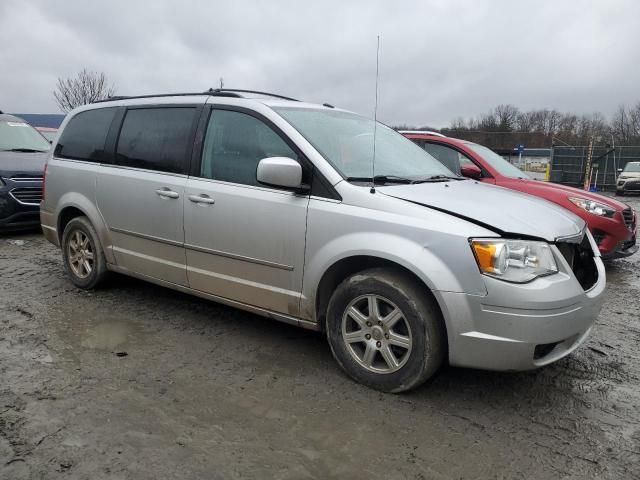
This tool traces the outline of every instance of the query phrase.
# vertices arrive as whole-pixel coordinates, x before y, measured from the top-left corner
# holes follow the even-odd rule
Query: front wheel
[[[433,375],[443,362],[446,350],[446,336],[439,311],[430,297],[425,287],[402,273],[389,269],[377,268],[354,274],[338,286],[329,303],[326,328],[328,340],[335,358],[348,375],[360,383],[385,392],[400,392],[415,388]]]

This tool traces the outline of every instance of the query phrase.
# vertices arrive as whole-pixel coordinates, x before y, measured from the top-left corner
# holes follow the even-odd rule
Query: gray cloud
[[[71,76],[84,67],[105,72],[122,94],[201,90],[217,85],[221,75],[228,87],[262,89],[317,102],[328,102],[369,115],[373,112],[376,34],[382,35],[379,118],[385,122],[444,126],[458,116],[477,115],[500,103],[512,103],[522,108],[554,108],[581,113],[599,111],[609,115],[622,103],[640,102],[640,3],[635,1],[507,1],[351,2],[327,0],[320,2],[273,1],[197,2],[74,1],[59,2],[24,0],[0,3],[0,110],[49,113],[57,111],[52,92],[58,76]]]

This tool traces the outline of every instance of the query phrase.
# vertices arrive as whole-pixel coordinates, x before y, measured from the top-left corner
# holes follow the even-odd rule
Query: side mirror
[[[256,176],[259,183],[269,186],[282,187],[302,191],[309,188],[302,184],[302,167],[298,161],[285,157],[271,157],[260,160],[257,169]]]
[[[480,179],[482,175],[482,172],[480,168],[474,164],[466,164],[461,166],[461,175],[467,178],[474,179]]]
[[[622,168],[618,168],[617,171],[618,173],[622,173],[623,171],[623,169]]]

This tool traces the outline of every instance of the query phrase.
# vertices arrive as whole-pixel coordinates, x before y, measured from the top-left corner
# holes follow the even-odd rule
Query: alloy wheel
[[[69,265],[74,274],[80,278],[86,278],[92,273],[94,266],[94,253],[92,245],[88,235],[84,232],[80,230],[75,230],[71,235],[68,244],[67,253]]]
[[[379,295],[367,294],[358,297],[349,303],[343,314],[342,321],[342,338],[353,359],[365,369],[372,372],[385,374],[395,372],[404,366],[410,355],[412,347],[412,336],[409,324],[400,308],[388,299]]]

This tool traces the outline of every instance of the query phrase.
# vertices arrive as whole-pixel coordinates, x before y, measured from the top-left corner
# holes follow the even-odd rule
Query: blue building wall
[[[13,113],[11,114],[24,119],[28,123],[35,127],[59,128],[66,115],[62,114],[29,114]]]

